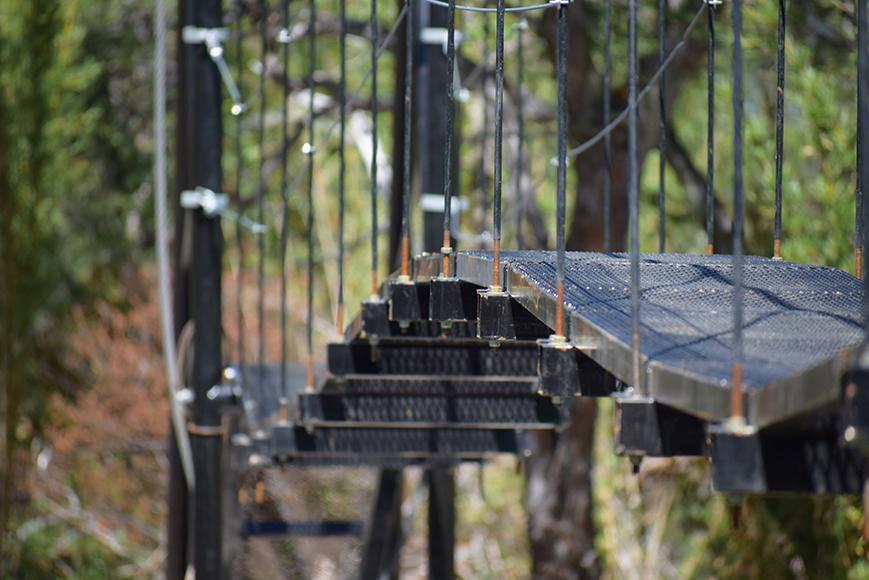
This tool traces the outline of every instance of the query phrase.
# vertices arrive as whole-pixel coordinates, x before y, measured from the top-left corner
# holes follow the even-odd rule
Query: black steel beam
[[[401,510],[404,479],[401,469],[385,469],[380,472],[376,498],[368,526],[359,577],[363,580],[380,580],[384,578],[397,578],[398,553],[401,543]]]
[[[261,536],[291,536],[314,537],[337,537],[358,536],[362,535],[364,528],[363,522],[357,520],[345,521],[330,520],[324,521],[306,521],[298,522],[276,521],[258,521],[248,520],[243,523],[241,530],[241,537],[246,538]]]
[[[222,569],[221,506],[221,450],[222,438],[218,435],[221,419],[219,406],[207,397],[207,391],[221,380],[221,271],[222,237],[219,220],[208,216],[200,209],[187,211],[192,235],[192,269],[187,299],[195,329],[191,383],[195,396],[192,411],[191,441],[197,485],[193,506],[193,562],[198,578],[219,578],[225,575]],[[210,58],[204,43],[192,44],[182,42],[180,48],[184,59],[183,100],[179,104],[178,122],[184,133],[183,164],[187,181],[182,188],[204,187],[219,193],[222,183],[221,146],[222,140],[221,107],[222,87],[218,69]],[[202,28],[218,28],[224,25],[221,0],[186,0],[180,3],[181,21],[184,25]]]
[[[454,474],[452,470],[441,469],[428,471],[427,475],[429,490],[429,499],[428,522],[429,526],[428,541],[428,550],[429,554],[428,565],[429,578],[436,580],[450,580],[454,578],[455,522],[455,487]]]

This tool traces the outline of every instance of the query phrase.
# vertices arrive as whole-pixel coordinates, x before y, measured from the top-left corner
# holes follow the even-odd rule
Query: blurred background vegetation
[[[167,413],[161,364],[152,250],[151,152],[152,1],[131,0],[0,0],[0,452],[0,526],[0,574],[21,578],[142,576],[158,574],[162,565]],[[646,462],[639,476],[632,475],[627,461],[612,455],[609,405],[601,403],[595,437],[593,488],[598,568],[604,577],[867,577],[859,504],[851,499],[753,498],[739,504],[710,493],[704,461]],[[790,2],[784,177],[784,254],[786,259],[853,270],[856,108],[855,9],[853,0]],[[511,461],[497,461],[478,474],[473,467],[460,469],[459,571],[463,577],[526,577],[529,569],[525,515],[521,505],[523,479]],[[770,255],[773,212],[776,2],[745,0],[747,245],[752,254]],[[250,215],[259,172],[256,84],[262,65],[268,70],[266,160],[268,217],[279,219],[280,62],[276,45],[260,60],[257,22],[263,5],[250,0],[226,5],[229,23],[238,9],[244,16],[244,72],[239,79],[251,112],[241,117],[243,159],[233,159],[229,142],[237,121],[226,112],[226,185],[236,204]],[[673,251],[702,253],[706,242],[698,197],[705,176],[706,88],[703,51],[690,51],[696,70],[683,81],[671,107],[673,133],[687,155],[668,167],[668,240]],[[553,231],[554,175],[548,163],[554,152],[554,83],[541,25],[527,36],[530,185],[544,233]],[[336,282],[337,181],[336,138],[325,133],[335,117],[330,111],[316,125],[323,150],[315,166],[318,256],[317,328],[320,345],[332,336]],[[368,293],[368,175],[357,143],[365,140],[367,86],[353,109],[348,145],[348,305]],[[479,156],[481,137],[491,138],[491,127],[482,127],[483,92],[474,89],[462,107],[461,189],[471,202],[460,227],[473,247],[486,220],[484,185],[492,162]],[[353,479],[305,473],[287,495],[315,513],[367,514],[371,474]],[[722,211],[730,207],[731,141],[729,13],[726,4],[719,19],[716,197]],[[273,558],[277,570],[297,570],[303,576],[348,574],[354,562],[336,546],[332,564],[312,557],[315,548],[278,541],[250,548],[254,557]],[[248,268],[254,263],[254,240],[245,237],[238,248],[229,224],[224,305],[234,305],[240,289],[252,334],[254,294],[250,269],[241,278],[236,268],[237,251],[245,252]],[[657,153],[649,146],[642,177],[642,248],[656,249]],[[297,135],[304,122],[305,45],[291,48],[290,135]],[[290,191],[290,280],[301,279],[304,260],[304,195]],[[587,43],[595,76],[589,77],[588,90],[595,89],[602,62],[602,1],[580,1],[589,19]],[[393,57],[386,52],[380,70],[382,159],[389,165]],[[337,42],[332,34],[320,36],[317,79],[326,104],[335,105],[327,86],[337,79]],[[461,15],[465,60],[478,65],[483,58],[483,16]],[[356,89],[367,69],[368,45],[364,24],[349,40],[349,88]],[[615,92],[624,96],[624,1],[614,0]],[[268,312],[275,314],[278,303],[278,229],[273,226],[267,238]],[[655,5],[645,1],[640,12],[645,78],[654,66]],[[303,352],[303,294],[291,295],[291,359]],[[404,556],[403,568],[409,578],[424,570],[424,534],[417,529]],[[700,3],[670,0],[674,26],[683,27]],[[227,360],[234,356],[240,329],[226,316]],[[276,316],[268,317],[269,358],[278,357]],[[350,19],[366,22],[367,2],[349,2]],[[515,27],[508,30],[508,77],[514,76]],[[291,144],[290,176],[303,172],[304,159]],[[380,9],[384,33],[396,15],[395,1]],[[337,0],[319,2],[322,17],[335,19]],[[304,3],[291,2],[293,19],[304,20]],[[572,173],[569,187],[582,193],[582,174]],[[730,529],[734,504],[742,514],[739,529]],[[277,26],[277,6],[270,2],[269,23]],[[466,80],[471,87],[480,75],[472,66]],[[703,25],[691,37],[704,46]],[[241,170],[241,192],[231,189]],[[505,227],[509,247],[516,231]],[[508,125],[515,120],[508,100]],[[517,199],[511,187],[505,203]]]

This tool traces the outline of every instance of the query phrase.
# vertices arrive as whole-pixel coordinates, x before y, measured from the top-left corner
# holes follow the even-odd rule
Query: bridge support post
[[[383,469],[380,473],[375,503],[366,534],[360,573],[361,580],[376,580],[398,578],[399,553],[402,541],[401,534],[401,508],[404,477],[402,469]]]
[[[455,483],[452,469],[441,469],[428,470],[429,502],[428,518],[429,534],[428,538],[429,578],[437,580],[451,580],[454,576],[455,516]]]
[[[417,76],[419,88],[416,92],[420,101],[414,108],[418,115],[417,122],[419,128],[417,147],[421,180],[425,251],[439,254],[443,239],[443,195],[446,173],[444,154],[446,143],[447,96],[443,85],[448,73],[446,51],[448,11],[421,1],[417,6],[420,11],[418,20],[422,46],[419,53]],[[454,575],[455,512],[454,501],[455,490],[452,470],[439,468],[426,471],[429,488],[429,577],[435,579],[452,579]],[[458,160],[453,151],[452,171],[454,188],[458,180]],[[458,209],[461,204],[454,191],[453,208]],[[458,147],[458,139],[453,138],[453,148]]]
[[[226,576],[222,556],[222,453],[223,441],[219,403],[207,397],[207,392],[221,381],[221,282],[222,236],[219,218],[199,208],[184,210],[184,229],[177,232],[183,237],[188,253],[184,258],[189,269],[187,291],[177,297],[186,303],[186,309],[193,324],[192,361],[189,383],[194,392],[190,428],[196,486],[190,512],[192,541],[191,560],[198,578],[221,578]],[[219,193],[222,183],[221,145],[222,135],[221,111],[222,85],[218,70],[211,58],[204,41],[193,41],[182,34],[178,52],[182,63],[177,117],[178,141],[179,200],[181,192],[202,187]],[[221,28],[223,24],[222,0],[182,0],[179,4],[180,26],[204,30]]]

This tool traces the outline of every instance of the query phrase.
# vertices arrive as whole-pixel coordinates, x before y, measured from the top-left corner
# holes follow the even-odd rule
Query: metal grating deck
[[[748,257],[745,263],[745,348],[744,377],[748,418],[754,425],[765,426],[832,400],[838,392],[838,382],[849,354],[862,342],[862,283],[851,275],[835,269]],[[731,370],[732,304],[731,257],[723,256],[667,255],[642,255],[641,348],[646,372],[643,379],[649,394],[664,403],[707,418],[722,419],[729,414],[729,383]],[[603,367],[623,381],[630,377],[630,354],[629,257],[624,254],[568,253],[566,293],[571,339]],[[525,251],[502,254],[503,284],[513,297],[550,327],[554,324],[555,288],[555,252]],[[490,252],[461,252],[457,258],[458,276],[469,283],[487,286],[492,265]]]

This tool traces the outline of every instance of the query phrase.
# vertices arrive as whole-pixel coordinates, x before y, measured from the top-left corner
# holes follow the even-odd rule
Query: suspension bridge
[[[869,369],[864,351],[867,307],[864,281],[837,269],[782,260],[782,178],[785,93],[785,0],[778,2],[775,217],[770,257],[744,256],[742,1],[695,0],[696,13],[675,45],[665,45],[666,2],[658,3],[658,66],[641,87],[638,68],[637,0],[627,0],[627,107],[612,111],[611,1],[601,0],[605,11],[604,124],[592,139],[568,149],[568,0],[535,4],[408,0],[382,31],[377,0],[370,2],[368,71],[358,89],[347,86],[347,2],[339,2],[340,73],[336,115],[325,136],[337,140],[337,158],[329,157],[313,126],[323,112],[317,103],[318,0],[279,3],[280,22],[270,22],[268,5],[240,2],[225,16],[220,0],[185,0],[180,5],[174,288],[169,287],[165,126],[165,13],[158,2],[156,79],[158,219],[164,330],[175,439],[171,494],[170,577],[181,577],[190,565],[203,579],[228,575],[227,544],[234,537],[262,534],[365,534],[362,578],[394,575],[402,535],[395,514],[401,503],[400,469],[413,465],[428,469],[430,493],[429,575],[452,578],[455,515],[449,469],[462,462],[482,462],[497,454],[528,455],[533,431],[562,429],[569,420],[569,402],[576,397],[606,397],[615,400],[615,451],[638,464],[644,457],[708,456],[714,490],[733,495],[782,493],[861,494],[869,474],[865,453],[869,423]],[[668,68],[705,22],[707,35],[708,127],[705,255],[667,253],[665,157],[661,155],[658,203],[659,254],[640,254],[638,124],[639,102],[661,96],[658,148],[664,151],[668,124],[663,99]],[[503,249],[505,30],[518,24],[517,73],[517,176],[527,162],[523,116],[524,20],[529,12],[555,10],[556,133],[552,139],[554,173],[543,188],[516,181],[518,208],[505,208],[521,229],[525,197],[555,191],[554,249]],[[476,145],[492,149],[490,244],[486,249],[458,248],[458,102],[462,87],[457,57],[456,13],[478,12],[495,25],[494,75],[493,139]],[[383,470],[370,522],[240,522],[235,497],[240,473],[280,466],[370,466]],[[601,252],[567,252],[567,163],[602,146],[606,168],[603,195],[604,246]],[[336,329],[325,353],[315,352],[315,195],[338,199]],[[242,239],[256,238],[256,269],[238,280],[257,284],[256,337],[239,337],[258,346],[256,360],[248,360],[244,345],[228,360],[221,341],[223,324],[246,317],[242,303],[221,303],[223,229],[239,244],[239,272],[246,271]],[[859,274],[866,244],[863,182],[869,168],[869,35],[866,0],[858,0],[858,125],[855,260]],[[266,49],[280,46],[282,86],[278,229],[272,231],[264,173]],[[345,294],[347,195],[364,195],[370,208],[370,294],[352,299]],[[732,254],[715,253],[714,132],[728,131],[733,140]],[[396,53],[396,98],[392,111],[392,196],[385,195],[379,177],[377,71],[387,46]],[[371,90],[369,187],[346,184],[347,103],[356,103],[365,84]],[[223,183],[221,141],[226,98],[235,123],[228,131],[240,166],[242,118],[256,118],[261,157],[253,185]],[[628,136],[628,252],[613,253],[611,171],[613,130],[624,125]],[[715,127],[715,29],[728,13],[732,30],[733,127]],[[280,360],[266,360],[264,292],[266,238],[278,243],[281,269]],[[307,55],[304,147],[290,151],[288,55],[295,49]],[[289,195],[304,196],[306,244],[305,284],[288,279]],[[287,295],[300,285],[306,297],[306,360],[289,362]],[[257,87],[238,86],[246,61],[242,44],[245,19],[261,33],[262,59]],[[381,264],[379,203],[389,203],[389,264]],[[315,159],[338,165],[338,187],[316,183]],[[233,209],[225,189],[252,191],[255,212]],[[247,107],[245,90],[259,90],[259,112]],[[291,175],[288,158],[303,155],[306,168]],[[415,207],[424,232],[412,234]]]

